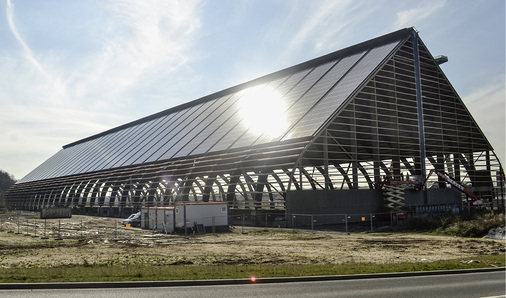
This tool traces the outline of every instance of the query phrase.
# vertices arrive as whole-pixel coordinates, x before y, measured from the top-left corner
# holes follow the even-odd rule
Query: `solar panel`
[[[238,113],[238,106],[236,103],[240,96],[241,95],[235,94],[229,98],[228,97],[227,103],[224,107],[225,109],[221,115],[206,129],[205,139],[194,148],[189,154],[199,154],[207,152],[210,148],[216,144],[226,133],[229,129],[231,128],[227,126],[232,122],[228,122]]]
[[[138,144],[160,126],[160,123],[163,123],[166,119],[166,117],[162,117],[146,122],[145,125],[135,125],[136,129],[131,131],[124,137],[122,142],[118,143],[112,151],[106,162],[101,164],[100,167],[102,169],[112,168],[115,164],[131,151],[136,149]]]
[[[289,133],[289,137],[284,139],[295,138],[309,135],[313,135],[316,131],[340,106],[366,78],[387,56],[399,44],[399,40],[373,49],[364,56],[358,63],[353,64],[362,55],[358,54],[347,58],[346,65],[343,70],[348,68],[353,65],[352,69],[342,77],[333,78],[340,79],[333,89],[316,105],[312,107]],[[339,72],[341,68],[336,68]]]
[[[198,126],[194,129],[195,133],[192,139],[181,148],[174,156],[175,157],[187,156],[199,146],[203,142],[212,135],[215,130],[221,125],[226,117],[228,109],[233,105],[233,102],[238,98],[228,95],[222,97],[218,99],[217,108],[213,112],[209,114],[205,121],[198,123]]]
[[[289,71],[281,71],[277,74],[263,78],[260,83],[248,84],[217,95],[173,109],[156,117],[151,117],[72,144],[59,151],[20,181],[29,181],[96,171],[205,153],[251,146],[309,136],[314,134],[347,98],[397,45],[398,40],[381,46],[372,44],[370,51],[365,54],[365,50],[347,52],[343,55],[330,59],[326,58],[305,67],[295,67]],[[278,116],[284,116],[286,129],[280,136],[272,136],[269,131],[258,131],[256,125],[246,124],[250,117],[241,105],[246,93],[251,88],[260,88],[264,86],[272,88],[279,97],[282,107],[271,108],[267,103],[258,110],[267,114],[275,110]],[[267,118],[259,121],[269,124],[271,119]],[[277,129],[277,124],[272,124],[272,130]]]
[[[286,110],[284,112],[286,120],[287,118],[288,124],[287,122],[288,127],[292,127],[298,120],[296,117],[298,109],[299,111],[298,105],[304,103],[301,99],[313,86],[330,68],[336,64],[336,61],[332,61],[313,68],[311,72],[306,75],[302,80],[283,97],[286,106]],[[255,141],[255,145],[260,144],[267,142],[280,140],[281,136],[274,139],[268,135],[263,135]]]
[[[291,105],[286,97],[287,93],[303,79],[312,69],[305,69],[307,70],[300,71],[292,75],[287,78],[283,78],[280,82],[279,86],[275,90],[279,95],[285,106],[285,108],[283,111],[279,111],[279,113],[284,113],[288,105]],[[246,146],[250,146],[256,143],[262,136],[248,130],[243,133],[229,149],[239,148]],[[267,135],[263,137],[263,142],[267,142],[272,139]]]
[[[140,162],[147,162],[156,161],[162,158],[163,155],[166,151],[169,148],[178,141],[180,136],[188,132],[191,123],[198,120],[207,109],[212,102],[209,101],[202,104],[197,105],[190,108],[185,116],[178,119],[173,128],[162,138],[157,146],[152,148],[152,153],[143,156],[144,160]]]
[[[141,138],[137,142],[133,144],[127,154],[126,154],[114,164],[115,167],[127,165],[131,165],[150,148],[156,144],[160,139],[169,129],[175,120],[176,119],[181,116],[184,111],[179,111],[165,116],[163,120],[152,130]]]
[[[204,103],[202,108],[198,112],[197,117],[192,117],[192,121],[185,127],[174,137],[164,153],[157,158],[157,160],[163,160],[171,158],[177,152],[188,143],[188,141],[201,131],[197,128],[200,126],[201,127],[203,123],[209,123],[214,118],[210,117],[221,105],[222,101],[218,100],[215,100]]]

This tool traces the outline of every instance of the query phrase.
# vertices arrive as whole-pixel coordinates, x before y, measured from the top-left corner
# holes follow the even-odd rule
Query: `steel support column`
[[[417,108],[418,124],[418,128],[420,156],[420,174],[424,183],[426,175],[426,168],[425,163],[426,157],[424,119],[423,106],[422,89],[421,74],[420,61],[419,46],[418,33],[414,29],[412,32],[413,55],[414,59],[415,79],[415,85]]]

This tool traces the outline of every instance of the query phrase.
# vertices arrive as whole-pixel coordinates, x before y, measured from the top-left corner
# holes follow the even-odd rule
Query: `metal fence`
[[[188,223],[185,229],[176,230],[175,235],[185,235],[228,232],[232,230],[236,232],[244,232],[252,228],[261,229],[304,230],[308,231],[320,230],[342,232],[346,233],[353,232],[373,232],[395,227],[403,221],[417,214],[413,212],[402,211],[402,212],[352,214],[291,214],[287,216],[279,213],[245,214],[228,215],[228,226],[215,226],[214,223],[223,221],[212,218],[206,221],[213,224],[202,225],[192,221]],[[13,212],[8,215],[0,215],[0,231],[34,237],[59,240],[66,239],[91,240],[96,239],[113,239],[120,240],[152,234],[171,234],[161,229],[145,229],[124,227],[121,223],[122,218],[111,218],[84,216],[80,220],[79,215],[72,218],[56,219],[41,219],[38,213],[20,212]]]
[[[373,232],[379,229],[392,228],[396,226],[401,222],[413,216],[414,212],[401,211],[397,212],[374,213],[352,214],[291,214],[287,216],[276,214],[242,214],[230,216],[230,225],[237,227],[248,227],[255,226],[261,228],[281,228],[311,230],[327,230],[339,232]]]
[[[127,239],[130,237],[129,233],[121,229],[121,223],[119,219],[108,219],[98,224],[90,224],[89,221],[66,219],[43,219],[33,216],[19,215],[15,213],[10,215],[0,215],[0,231],[27,236],[58,240],[69,239],[87,240],[100,239]]]

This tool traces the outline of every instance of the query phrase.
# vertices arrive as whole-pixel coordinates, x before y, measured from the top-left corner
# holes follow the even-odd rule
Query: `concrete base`
[[[382,197],[381,190],[361,189],[362,190],[320,191],[299,191],[287,192],[286,209],[287,226],[295,225],[300,226],[315,224],[320,225],[342,224],[346,222],[359,222],[364,220],[364,217],[368,219],[370,214],[377,213],[382,206]]]
[[[378,213],[384,212],[384,204],[381,190],[369,189],[360,189],[358,190],[351,190],[315,191],[311,190],[305,191],[297,191],[287,192],[286,207],[285,206],[286,220],[287,227],[296,226],[329,225],[368,221],[371,216]],[[416,213],[429,213],[433,214],[452,213],[458,213],[462,212],[462,202],[461,193],[457,190],[452,188],[436,189],[429,189],[424,192],[406,188],[405,191],[405,198],[406,210]]]

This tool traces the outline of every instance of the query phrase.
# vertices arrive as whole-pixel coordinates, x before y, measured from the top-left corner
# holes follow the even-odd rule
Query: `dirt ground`
[[[505,241],[483,238],[466,238],[400,233],[349,233],[326,231],[309,231],[275,228],[270,229],[234,227],[229,233],[190,235],[175,235],[160,233],[122,226],[119,219],[74,215],[71,219],[51,220],[45,221],[37,218],[38,214],[26,212],[0,217],[0,268],[16,267],[23,268],[68,265],[114,264],[123,265],[146,264],[158,265],[181,264],[207,265],[212,264],[307,264],[384,263],[430,261],[460,258],[464,260],[490,254],[504,254]]]

